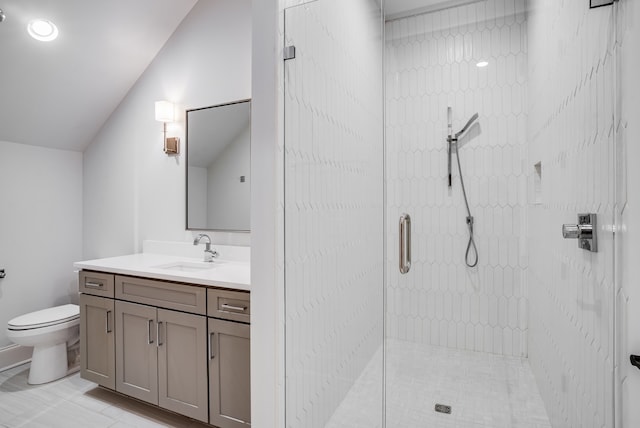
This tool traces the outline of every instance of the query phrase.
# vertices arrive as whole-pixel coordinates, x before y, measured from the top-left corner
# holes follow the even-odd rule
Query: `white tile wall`
[[[528,0],[526,31],[522,31],[523,46],[528,46],[530,62],[517,62],[517,69],[538,77],[528,84],[532,96],[523,103],[523,111],[532,115],[528,132],[525,118],[515,124],[516,135],[525,132],[531,143],[526,149],[528,158],[519,153],[511,154],[526,160],[511,167],[531,180],[534,163],[544,163],[540,205],[526,205],[520,198],[531,198],[531,193],[516,192],[522,213],[516,217],[512,227],[525,228],[531,241],[530,266],[520,273],[521,293],[530,295],[531,312],[518,320],[525,325],[529,317],[530,360],[554,427],[611,426],[610,349],[603,343],[611,341],[609,287],[613,287],[605,258],[612,255],[607,243],[610,221],[606,222],[610,184],[606,177],[612,172],[609,148],[600,140],[609,134],[604,113],[608,107],[603,101],[611,71],[609,23],[611,8],[587,11],[586,1]],[[640,389],[637,370],[628,368],[628,353],[639,353],[637,273],[639,264],[634,262],[639,253],[634,222],[637,218],[638,192],[627,192],[626,182],[636,183],[639,169],[632,166],[639,153],[632,137],[639,135],[637,99],[640,95],[636,75],[639,68],[637,50],[640,31],[640,6],[636,0],[619,1],[619,43],[622,56],[619,78],[622,116],[615,128],[619,134],[617,145],[618,200],[617,263],[622,266],[619,284],[620,349],[622,410],[621,427],[635,427],[640,420],[638,407],[634,404]],[[601,215],[601,254],[595,255],[580,252],[574,244],[558,239],[560,223],[572,221],[577,210],[596,209]],[[481,29],[480,46],[491,46],[492,40],[498,40],[499,32],[485,31],[492,22],[484,23],[482,17],[496,9],[497,2],[489,2],[487,8],[465,9]],[[476,143],[470,142],[462,149],[475,154],[463,156],[465,171],[493,164],[493,152],[481,156]],[[448,198],[460,199],[442,192],[442,183],[435,185],[432,177],[424,176],[418,182],[417,191],[427,188],[438,205]],[[603,178],[583,183],[576,158],[581,150],[590,154],[579,159],[590,162]],[[436,284],[441,277],[465,277],[465,284],[480,284],[454,271],[435,269],[426,274],[423,266],[417,268],[422,278],[429,278]],[[436,157],[423,155],[428,170],[444,167],[444,145]],[[437,250],[448,256],[452,249],[426,241],[418,251],[434,256]],[[478,295],[470,305],[469,319],[477,320],[486,301]],[[404,88],[421,88],[427,81],[412,73]],[[427,300],[414,292],[404,297],[407,301],[418,295],[417,306],[408,305],[412,311],[423,310]],[[456,109],[455,124],[461,124],[474,109]],[[452,17],[451,12],[441,20],[448,29],[453,21],[465,23],[463,14]],[[492,104],[495,98],[486,91],[464,102],[475,103],[477,98]],[[437,94],[421,107],[428,112],[445,95]],[[437,134],[438,145],[443,141],[445,119],[439,118]],[[434,218],[449,231],[448,211]],[[435,139],[430,127],[413,125],[423,134]],[[514,135],[512,126],[494,131],[495,135]],[[279,6],[301,4],[305,0],[281,0]],[[443,82],[442,74],[429,75],[429,82]],[[497,75],[491,71],[484,84],[497,82]],[[287,403],[288,408],[296,404],[295,414],[300,415],[302,403]],[[474,210],[477,216],[492,208],[486,206]],[[417,17],[405,21],[408,27],[416,25]],[[416,167],[405,160],[403,164],[409,172]],[[479,107],[484,135],[487,124]],[[438,45],[446,55],[446,39]],[[389,248],[394,252],[395,238],[389,240]],[[513,8],[521,12],[522,3],[514,3]],[[486,253],[489,244],[482,244],[481,255]],[[528,212],[531,221],[529,226],[523,221]],[[511,9],[511,1],[505,1],[505,9]],[[300,418],[292,425],[303,426]],[[574,195],[568,189],[582,189]],[[484,329],[479,329],[478,338],[483,337]],[[432,226],[422,223],[421,230]],[[389,269],[398,269],[392,261]],[[428,192],[419,192],[424,199]]]
[[[382,344],[383,336],[383,139],[382,116],[382,30],[380,14],[376,0],[325,0],[287,9],[285,13],[285,42],[296,47],[296,59],[285,62],[284,78],[285,116],[284,171],[285,269],[286,427],[323,427]],[[382,371],[371,393],[370,408],[362,410],[378,416],[375,420],[382,424]]]
[[[640,192],[636,189],[640,179],[640,169],[636,166],[640,155],[640,146],[637,139],[640,134],[640,82],[637,76],[640,69],[640,56],[638,52],[640,45],[640,1],[624,1],[616,4],[618,8],[617,21],[617,47],[618,71],[617,76],[618,107],[616,145],[617,202],[616,245],[617,325],[618,375],[619,373],[617,420],[623,428],[640,426],[640,407],[636,404],[640,393],[640,372],[629,363],[629,354],[640,355],[640,288],[637,283],[640,275],[640,236],[638,224],[640,217]]]
[[[523,167],[526,137],[527,105],[527,26],[524,0],[490,0],[393,21],[386,23],[386,81],[387,249],[387,309],[389,337],[454,348],[517,356],[527,356],[527,310],[525,230],[525,171]],[[453,189],[447,189],[447,106],[452,106],[456,133],[476,111],[480,114],[479,123],[459,142],[462,169],[472,214],[475,218],[475,239],[480,254],[477,268],[466,268],[464,258],[468,237],[465,209],[454,156],[453,161]],[[413,223],[413,268],[406,276],[398,273],[397,221],[402,212],[409,212]],[[481,59],[490,62],[487,68],[475,67]]]
[[[528,201],[533,202],[534,163],[542,162],[541,204],[528,204],[529,266],[527,276],[530,297],[529,348],[530,361],[553,427],[613,427],[613,313],[614,291],[613,263],[614,173],[614,104],[613,7],[588,10],[587,2],[571,1],[539,0],[532,3],[528,18],[529,32],[529,89],[528,162],[524,167],[530,182]],[[577,213],[597,212],[599,247],[597,254],[578,249],[576,240],[563,240],[560,232],[562,223],[575,223]]]

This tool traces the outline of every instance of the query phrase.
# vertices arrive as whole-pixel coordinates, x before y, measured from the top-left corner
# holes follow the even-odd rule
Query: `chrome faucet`
[[[219,255],[217,251],[211,249],[211,240],[209,236],[205,234],[200,234],[193,240],[193,245],[198,245],[203,238],[206,238],[208,242],[205,242],[204,259],[205,262],[213,262]]]

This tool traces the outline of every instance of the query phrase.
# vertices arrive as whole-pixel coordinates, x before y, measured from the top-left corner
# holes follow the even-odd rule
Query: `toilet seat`
[[[79,309],[78,305],[68,304],[33,312],[14,318],[8,322],[8,330],[16,331],[37,329],[65,323],[75,320],[79,318]]]

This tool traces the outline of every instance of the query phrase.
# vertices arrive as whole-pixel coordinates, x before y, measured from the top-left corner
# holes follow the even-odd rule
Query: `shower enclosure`
[[[614,144],[615,6],[589,10],[587,2],[544,0],[418,1],[371,0],[320,0],[283,2],[285,60],[282,68],[284,119],[283,172],[285,331],[285,421],[287,427],[614,427],[614,250],[612,229],[598,228],[599,252],[587,252],[561,234],[562,223],[575,223],[578,213],[597,213],[599,225],[614,225]],[[411,264],[398,264],[408,258],[399,239],[410,237]]]

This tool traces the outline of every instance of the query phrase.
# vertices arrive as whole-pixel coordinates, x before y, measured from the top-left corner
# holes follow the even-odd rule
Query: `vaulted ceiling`
[[[0,0],[0,8],[7,17],[0,25],[0,140],[61,149],[83,151],[174,31],[198,0]],[[391,17],[407,14],[416,9],[452,6],[478,0],[386,0],[386,14]],[[60,31],[58,39],[51,42],[40,42],[31,38],[26,31],[27,23],[34,18],[48,19],[56,23]]]
[[[4,141],[71,150],[83,151],[183,19],[198,0],[0,0],[0,6],[7,18],[0,25],[0,141]],[[59,27],[59,38],[50,42],[39,42],[29,36],[26,30],[28,21],[35,18],[52,20]]]

